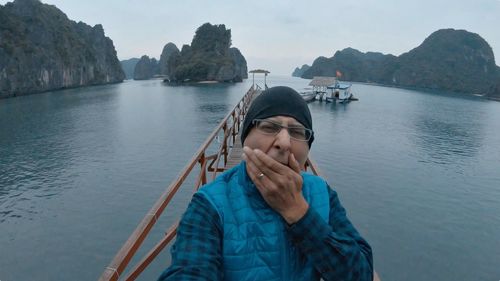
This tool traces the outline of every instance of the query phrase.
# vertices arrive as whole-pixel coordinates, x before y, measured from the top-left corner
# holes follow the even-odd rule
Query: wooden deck
[[[224,168],[226,170],[228,170],[237,165],[242,161],[243,147],[242,143],[241,142],[241,131],[240,129],[237,136],[232,148],[231,148],[229,153],[227,162]],[[259,91],[253,95],[251,102],[258,96],[260,95],[261,91]]]
[[[242,159],[243,149],[241,141],[241,136],[239,133],[237,138],[238,138],[230,151],[227,162],[225,168],[225,170],[231,169],[233,167],[237,165],[241,162]]]

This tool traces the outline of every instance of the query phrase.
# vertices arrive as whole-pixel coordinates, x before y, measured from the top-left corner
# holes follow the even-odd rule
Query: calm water
[[[130,81],[120,84],[62,91],[9,99],[0,101],[0,280],[96,280],[140,220],[213,129],[249,88],[251,81],[235,85],[211,85],[195,87],[170,87],[156,81]],[[360,100],[347,105],[310,103],[317,138],[311,152],[325,176],[336,189],[352,220],[374,249],[376,269],[383,280],[500,280],[500,112],[500,103],[462,95],[427,93],[391,88],[354,84],[353,91]],[[165,213],[153,235],[156,239],[183,211],[192,193],[192,186],[186,186]],[[268,84],[304,88],[309,81],[295,78],[271,76]],[[143,280],[154,280],[168,263],[169,255],[166,251],[144,275]]]

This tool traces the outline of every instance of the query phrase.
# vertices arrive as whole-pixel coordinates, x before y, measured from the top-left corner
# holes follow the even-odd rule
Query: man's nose
[[[280,149],[287,150],[290,148],[291,144],[291,140],[290,135],[287,128],[282,128],[278,134],[277,133],[276,138],[274,144],[275,148]]]

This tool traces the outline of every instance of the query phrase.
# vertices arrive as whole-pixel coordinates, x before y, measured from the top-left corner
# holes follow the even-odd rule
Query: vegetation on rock
[[[135,67],[134,76],[136,80],[148,79],[158,76],[164,77],[166,81],[179,83],[186,82],[208,81],[229,82],[240,82],[244,79],[248,78],[246,60],[238,49],[231,47],[231,29],[226,29],[225,25],[212,25],[209,23],[205,23],[197,29],[194,37],[190,45],[183,45],[180,51],[174,43],[167,43],[164,47],[159,62],[146,56],[142,57]]]
[[[170,80],[179,82],[190,81],[208,81],[231,82],[237,82],[248,77],[246,60],[237,48],[231,48],[231,33],[230,29],[226,29],[224,25],[213,25],[206,23],[198,28],[192,41],[191,46],[185,44],[179,53],[172,54],[168,67],[170,71],[169,75]]]
[[[159,69],[160,75],[169,76],[172,71],[172,65],[170,62],[171,58],[172,58],[176,55],[178,55],[180,51],[174,43],[168,42],[164,47],[161,54],[159,64]]]
[[[410,51],[399,56],[387,55],[371,52],[365,53],[349,48],[336,52],[332,58],[321,57],[317,58],[309,69],[305,71],[301,77],[306,78],[311,78],[315,76],[336,76],[337,71],[341,72],[343,80],[378,83],[388,85],[432,89],[461,92],[491,96],[495,95],[494,90],[498,83],[499,72],[495,62],[492,50],[486,41],[477,34],[463,30],[443,29],[433,33],[419,46]]]
[[[141,57],[141,58],[137,63],[135,67],[134,72],[133,79],[136,80],[144,80],[153,78],[154,76],[159,74],[160,66],[158,62],[155,58],[149,58],[149,57],[145,55]]]
[[[92,27],[81,22],[77,23],[68,19],[66,15],[53,5],[42,4],[39,0],[16,0],[0,7],[0,97],[7,97],[34,93],[64,88],[120,82],[124,80],[125,76],[116,55],[113,43],[104,33],[103,27],[99,24]]]

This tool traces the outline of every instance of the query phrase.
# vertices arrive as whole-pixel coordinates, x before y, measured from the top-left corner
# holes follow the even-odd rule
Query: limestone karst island
[[[126,78],[133,78],[137,80],[161,77],[170,82],[193,82],[204,81],[227,82],[240,82],[248,77],[246,60],[239,50],[231,46],[231,30],[222,25],[203,24],[197,30],[190,45],[183,45],[180,51],[173,42],[166,44],[158,61],[145,55],[141,58],[124,61],[120,64],[112,39],[106,36],[102,25],[98,24],[92,27],[84,23],[70,20],[63,12],[53,5],[44,4],[37,0],[15,0],[0,7],[0,98],[31,94],[61,89],[122,82]]]
[[[74,22],[55,6],[44,4],[36,0],[17,0],[0,7],[0,94],[2,98],[36,93],[66,88],[122,82],[125,77],[116,53],[112,40],[105,36],[103,26],[98,24],[92,27],[82,22]]]
[[[495,63],[494,55],[491,47],[480,35],[463,30],[447,29],[442,29],[433,33],[419,46],[399,56],[374,52],[363,53],[353,48],[348,48],[336,52],[333,57],[329,58],[321,56],[314,60],[311,66],[305,65],[296,68],[291,75],[309,79],[315,76],[336,76],[337,71],[342,73],[342,80],[369,83],[375,83],[383,85],[423,89],[441,90],[482,95],[492,99],[500,99],[500,69]]]
[[[244,79],[248,78],[247,69],[247,63],[244,57],[238,49],[231,46],[231,30],[226,28],[224,24],[218,25],[213,25],[209,23],[205,23],[197,29],[192,41],[190,45],[183,45],[180,51],[174,43],[167,43],[164,47],[159,61],[146,55],[142,56],[133,69],[127,66],[135,61],[123,61],[122,64],[128,70],[127,76],[139,80],[149,79],[155,77],[164,77],[167,82],[198,82],[203,81],[226,82],[240,82]]]
[[[119,61],[112,39],[106,36],[102,25],[90,26],[82,22],[72,21],[55,6],[44,4],[37,0],[17,0],[0,7],[0,98],[37,93],[61,89],[122,82],[125,79],[141,80],[159,78],[171,83],[216,82],[240,82],[248,77],[247,61],[238,48],[232,47],[231,32],[224,24],[214,25],[206,22],[197,29],[190,44],[184,44],[180,49],[172,42],[166,43],[158,60],[145,54],[141,57]],[[311,79],[315,76],[334,76],[342,72],[342,80],[402,87],[460,92],[484,96],[491,99],[500,99],[500,68],[496,65],[492,49],[480,35],[463,30],[443,29],[433,33],[419,46],[399,56],[374,52],[363,53],[353,48],[338,51],[330,58],[319,56],[312,64],[295,68],[293,76]]]

